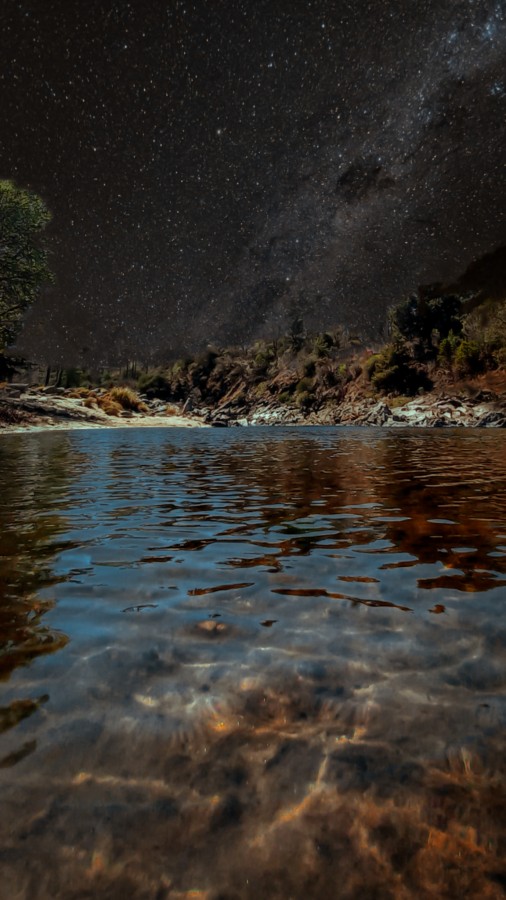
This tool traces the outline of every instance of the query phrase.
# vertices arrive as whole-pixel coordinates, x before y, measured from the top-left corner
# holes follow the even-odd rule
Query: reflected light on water
[[[0,443],[0,688],[0,772],[3,806],[0,834],[3,888],[8,898],[298,898],[503,897],[506,889],[506,794],[504,781],[506,538],[506,452],[501,432],[258,428],[230,430],[121,430],[2,436]]]

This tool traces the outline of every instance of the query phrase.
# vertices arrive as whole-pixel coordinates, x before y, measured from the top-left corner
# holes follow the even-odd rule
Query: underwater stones
[[[228,628],[223,622],[219,622],[214,619],[208,619],[197,623],[196,628],[197,632],[210,637],[215,637],[219,635],[224,635]]]

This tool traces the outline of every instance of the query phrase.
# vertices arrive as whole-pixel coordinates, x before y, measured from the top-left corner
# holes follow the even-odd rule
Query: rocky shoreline
[[[446,393],[430,394],[399,402],[399,398],[381,399],[359,396],[345,398],[340,402],[332,402],[315,409],[302,412],[281,404],[275,399],[267,403],[259,403],[248,408],[237,406],[234,402],[217,404],[213,409],[207,406],[192,408],[193,415],[197,416],[206,424],[217,427],[272,425],[332,425],[398,427],[491,427],[506,428],[506,397],[487,391],[478,391],[473,397]]]
[[[348,397],[322,405],[319,409],[297,410],[281,403],[276,399],[246,407],[233,402],[218,402],[214,407],[185,404],[170,404],[160,400],[142,397],[143,411],[122,410],[118,416],[111,416],[98,407],[88,408],[82,399],[63,388],[42,389],[21,385],[6,385],[0,392],[0,431],[7,432],[59,427],[69,428],[122,427],[142,426],[163,427],[220,427],[282,425],[328,425],[388,427],[443,427],[506,428],[506,396],[487,391],[479,391],[472,396],[453,395],[448,392],[431,393],[414,398],[375,398],[360,396]]]

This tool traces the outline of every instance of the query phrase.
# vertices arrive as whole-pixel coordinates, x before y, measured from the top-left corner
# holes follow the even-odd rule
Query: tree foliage
[[[39,243],[40,234],[50,221],[51,216],[44,203],[37,195],[27,190],[19,188],[11,181],[0,179],[0,351],[13,342],[18,334],[23,314],[26,310],[37,298],[44,283],[51,281],[52,276],[48,266],[47,252]]]
[[[398,345],[386,345],[376,354],[370,357],[366,364],[366,375],[375,389],[380,392],[403,394],[409,396],[413,396],[421,390],[430,390],[432,386],[431,380],[423,367],[415,365],[411,356],[406,348]]]
[[[462,299],[456,295],[434,296],[428,297],[414,294],[402,303],[390,310],[389,315],[390,328],[394,339],[421,343],[426,349],[430,349],[434,344],[434,336],[439,340],[446,338],[450,332],[458,335],[462,330]]]

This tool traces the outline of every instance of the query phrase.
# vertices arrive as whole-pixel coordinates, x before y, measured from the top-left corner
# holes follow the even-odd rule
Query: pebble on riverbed
[[[208,619],[198,623],[196,627],[199,632],[210,636],[214,636],[225,633],[228,629],[226,625],[222,622],[218,622],[215,620]]]

